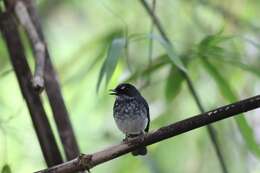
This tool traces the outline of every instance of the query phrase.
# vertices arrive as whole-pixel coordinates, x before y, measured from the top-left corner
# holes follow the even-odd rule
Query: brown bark
[[[93,168],[93,167],[108,161],[130,152],[136,149],[141,146],[145,146],[153,144],[184,133],[220,120],[234,116],[260,107],[260,95],[253,97],[230,104],[192,117],[172,124],[161,128],[157,130],[146,135],[142,141],[134,142],[123,143],[118,145],[113,146],[102,151],[100,151],[90,155],[82,155],[72,160],[62,164],[53,167],[48,169],[37,172],[38,173],[72,173],[76,171]]]

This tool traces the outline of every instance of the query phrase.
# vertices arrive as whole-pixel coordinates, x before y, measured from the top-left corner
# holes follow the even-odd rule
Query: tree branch
[[[40,98],[37,92],[33,88],[30,81],[31,81],[32,75],[28,63],[27,63],[24,51],[17,28],[14,18],[9,12],[5,13],[1,13],[0,17],[0,21],[1,31],[6,42],[13,68],[17,77],[22,94],[25,100],[30,113],[33,124],[46,162],[48,166],[52,166],[63,162],[58,147],[51,129],[51,127],[47,118],[46,112],[45,112]]]
[[[145,146],[153,144],[184,133],[220,120],[234,116],[260,107],[260,95],[256,95],[258,96],[253,97],[230,104],[210,111],[172,124],[161,128],[153,132],[149,133],[145,136],[143,141],[135,142],[131,142],[119,144],[106,149],[95,153],[90,155],[82,155],[72,160],[50,168],[48,169],[37,172],[38,173],[73,173],[73,172],[92,168],[100,164],[113,159],[130,152],[141,146]]]
[[[44,85],[44,69],[45,64],[46,54],[45,49],[46,51],[45,45],[41,40],[33,23],[32,22],[32,21],[25,5],[22,1],[17,1],[14,8],[15,13],[21,24],[25,29],[29,37],[33,51],[35,55],[35,61],[36,61],[35,65],[35,69],[34,76],[32,80],[33,87],[36,89],[41,91],[43,89]]]
[[[53,114],[57,127],[61,141],[62,142],[66,157],[69,160],[74,158],[80,154],[79,149],[73,130],[69,117],[67,109],[63,99],[62,94],[58,80],[57,75],[53,66],[49,52],[45,43],[45,46],[46,59],[45,60],[45,71],[44,76],[45,88],[48,98]],[[34,1],[30,0],[20,0],[25,4],[31,20],[40,38],[41,42],[46,43],[45,41],[39,17],[35,8]],[[14,0],[9,0],[14,2],[14,4],[20,1]],[[13,5],[11,2],[9,6]]]

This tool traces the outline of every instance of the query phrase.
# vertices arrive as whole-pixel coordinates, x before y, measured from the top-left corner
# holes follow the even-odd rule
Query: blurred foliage
[[[225,98],[231,102],[238,100],[238,98],[232,89],[228,82],[220,73],[217,69],[217,67],[216,67],[207,60],[208,56],[215,55],[219,57],[227,55],[224,49],[218,46],[218,44],[230,38],[228,37],[223,37],[221,36],[221,32],[218,33],[214,35],[211,35],[203,39],[199,45],[198,56],[200,56],[201,57],[202,63],[207,71],[212,77],[215,80],[220,92],[223,96]],[[244,115],[239,115],[241,116],[235,117],[235,119],[240,129],[242,136],[243,136],[248,147],[256,156],[260,157],[260,147],[257,143],[254,137],[253,131],[247,122]]]
[[[37,5],[50,52],[59,77],[65,99],[82,153],[91,153],[120,142],[123,136],[116,127],[112,115],[112,109],[114,98],[108,95],[108,89],[114,88],[119,82],[131,82],[141,89],[142,93],[149,103],[151,112],[151,130],[200,113],[199,112],[181,74],[180,69],[186,72],[191,78],[206,110],[214,108],[240,99],[259,94],[260,90],[260,41],[258,36],[260,32],[259,16],[260,4],[258,0],[239,1],[231,0],[224,1],[210,0],[168,0],[156,2],[156,13],[159,18],[171,41],[172,45],[164,41],[156,30],[151,33],[151,20],[139,2],[122,0],[82,1],[71,0],[64,1],[58,0],[54,1],[40,0]],[[20,173],[37,171],[45,167],[41,151],[25,104],[11,66],[3,39],[0,39],[0,80],[1,84],[0,101],[0,156],[0,170]],[[160,173],[167,172],[183,172],[217,173],[221,171],[219,164],[205,128],[201,128],[151,146],[147,157],[134,157],[127,155],[94,168],[94,172],[144,172]],[[260,172],[260,120],[256,117],[260,110],[256,110],[243,115],[219,122],[214,124],[229,173],[255,173]],[[33,58],[27,39],[21,28],[22,37],[25,47],[28,60],[33,70]],[[44,92],[42,97],[53,129],[56,129],[46,97]],[[151,41],[153,41],[152,51],[148,49]],[[150,60],[149,50],[153,54]],[[58,135],[54,133],[59,144]],[[151,4],[153,0],[147,0]]]
[[[172,67],[168,75],[167,81],[166,85],[165,94],[167,101],[167,102],[171,102],[177,95],[181,90],[181,86],[183,81],[184,81],[183,74],[182,76],[181,71],[173,66]]]
[[[5,164],[2,169],[1,172],[2,173],[11,173],[11,169],[9,165]]]

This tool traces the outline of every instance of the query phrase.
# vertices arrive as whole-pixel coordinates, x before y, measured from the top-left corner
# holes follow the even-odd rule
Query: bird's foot
[[[127,136],[125,136],[125,137],[122,141],[122,143],[127,143],[129,140]]]
[[[126,142],[131,145],[139,144],[143,142],[145,138],[145,135],[143,134],[141,134],[137,136],[132,137],[134,136],[130,137],[128,137]]]

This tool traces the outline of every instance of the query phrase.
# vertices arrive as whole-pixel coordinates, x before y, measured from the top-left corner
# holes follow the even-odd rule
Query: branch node
[[[92,155],[84,154],[80,154],[78,157],[78,167],[82,168],[82,171],[86,170],[89,172],[87,173],[91,173],[90,172],[91,165]]]
[[[31,83],[32,81],[32,85],[35,90],[36,91],[40,93],[40,91],[41,93],[44,87],[44,81],[43,76],[40,76],[35,74],[34,77],[33,76]]]

